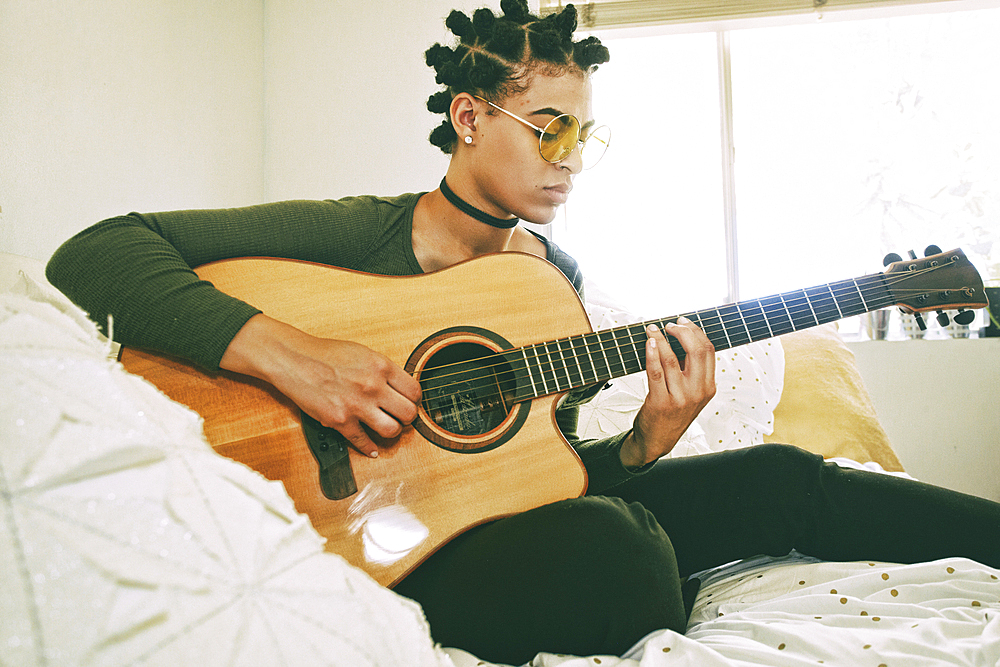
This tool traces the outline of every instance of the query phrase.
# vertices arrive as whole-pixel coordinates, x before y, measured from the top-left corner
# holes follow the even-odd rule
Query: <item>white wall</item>
[[[997,397],[1000,386],[1000,338],[894,341],[868,341],[849,344],[874,403],[878,417],[905,469],[920,480],[1000,502],[1000,414]]]
[[[262,13],[260,4],[236,0],[203,0],[183,2],[172,0],[0,0],[0,250],[45,260],[60,243],[75,232],[103,218],[130,211],[244,204],[259,201],[263,195],[262,144],[263,140]]]
[[[499,7],[499,0],[428,0],[415,4],[383,0],[141,0],[0,0],[0,251],[45,260],[64,239],[103,218],[131,211],[236,206],[287,198],[327,198],[359,193],[388,194],[435,188],[447,165],[446,157],[426,140],[441,118],[425,111],[425,99],[439,88],[422,55],[433,42],[452,39],[443,22],[451,8]]]
[[[427,0],[410,4],[390,0],[339,2],[324,0],[266,0],[266,90],[268,130],[266,153],[266,199],[325,198],[364,193],[390,195],[436,188],[447,166],[447,157],[427,141],[428,134],[444,117],[426,112],[426,99],[440,88],[434,81],[434,71],[424,63],[423,54],[435,41],[450,43],[451,35],[444,26],[445,17],[452,8],[467,10],[485,5],[498,8],[500,0]]]

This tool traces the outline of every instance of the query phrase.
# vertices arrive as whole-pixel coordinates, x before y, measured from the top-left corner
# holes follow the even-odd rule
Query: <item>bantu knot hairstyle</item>
[[[430,142],[446,153],[452,152],[457,136],[448,116],[451,102],[458,93],[465,92],[496,101],[525,90],[530,73],[558,74],[573,71],[590,73],[609,60],[609,51],[596,36],[573,42],[573,33],[577,26],[577,11],[571,3],[561,11],[543,19],[530,13],[526,0],[501,0],[501,15],[495,15],[491,8],[476,9],[471,18],[458,10],[450,12],[445,24],[458,39],[458,44],[453,48],[436,43],[425,52],[426,63],[436,71],[436,82],[447,88],[428,98],[427,109],[433,113],[445,114],[446,118],[430,135]]]

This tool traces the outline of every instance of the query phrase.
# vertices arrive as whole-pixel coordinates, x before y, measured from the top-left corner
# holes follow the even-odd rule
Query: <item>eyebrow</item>
[[[535,111],[530,114],[531,116],[538,115],[550,115],[554,117],[562,115],[570,115],[558,110],[550,107],[546,107]],[[582,124],[581,130],[587,129],[595,124],[594,119]]]

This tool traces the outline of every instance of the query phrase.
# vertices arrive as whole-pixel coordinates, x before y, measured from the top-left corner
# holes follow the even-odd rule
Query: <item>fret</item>
[[[579,361],[574,352],[571,339],[565,338],[558,342],[560,349],[561,347],[563,361],[566,368],[569,379],[569,387],[579,387],[584,385],[582,373]]]
[[[838,315],[838,319],[843,319],[844,316],[841,310],[840,305],[834,292],[830,284],[828,284],[825,286],[831,297],[837,310]]]
[[[559,345],[557,341],[550,341],[545,344],[545,348],[552,363],[553,374],[555,379],[555,385],[556,391],[562,391],[572,386],[568,370]]]
[[[623,376],[628,374],[625,370],[624,360],[618,347],[615,335],[614,330],[605,330],[598,333],[601,341],[601,348],[608,364],[609,374],[609,379]]]
[[[803,290],[805,294],[814,318],[817,324],[822,324],[832,322],[840,319],[837,307],[828,288],[825,286],[814,287]]]
[[[848,317],[869,311],[856,280],[836,282],[834,292],[837,295],[838,305],[843,317]]]
[[[736,304],[740,309],[745,324],[750,324],[749,329],[752,341],[766,339],[775,335],[771,328],[770,323],[759,301],[754,300]]]
[[[753,340],[752,332],[750,328],[744,315],[743,311],[740,307],[740,303],[736,302],[738,303],[733,304],[745,331],[749,341]]]
[[[544,395],[554,393],[557,389],[557,385],[554,370],[550,356],[544,343],[540,343],[532,346],[536,352],[537,365],[541,376],[542,385],[544,390]]]
[[[819,324],[808,298],[804,290],[798,290],[785,293],[782,297],[794,327],[797,330],[808,328]]]
[[[586,344],[586,335],[574,336],[568,339],[571,343],[572,354],[577,363],[583,384],[595,383],[600,381],[597,371]],[[588,380],[588,375],[592,378]]]
[[[729,304],[719,308],[720,315],[727,337],[730,343],[730,347],[736,347],[750,342],[751,338],[737,306],[733,304]]]
[[[780,294],[758,300],[768,322],[769,329],[773,335],[777,336],[792,332],[795,328],[788,313],[787,308]]]
[[[643,370],[645,365],[645,356],[644,352],[646,336],[643,325],[637,325],[638,326],[625,327],[621,330],[624,335],[620,338],[625,341],[620,346],[622,353],[624,367],[627,374],[637,373]]]
[[[865,299],[862,290],[858,284],[857,279],[853,279],[852,282],[854,286],[858,293],[858,296],[864,305],[866,312],[870,310],[866,300]]]
[[[595,374],[599,380],[607,380],[614,377],[610,368],[610,363],[605,352],[598,333],[585,334],[585,340],[589,358],[594,365]]]
[[[885,280],[885,274],[878,274],[860,278],[867,286],[866,292],[868,296],[866,303],[866,307],[870,310],[886,307],[895,303],[895,298],[891,290]]]
[[[717,350],[726,349],[732,346],[727,335],[720,316],[717,310],[713,309],[699,311],[695,314],[701,327],[713,344]]]
[[[538,389],[533,371],[535,367],[528,358],[527,352],[527,348],[522,347],[521,351],[525,364],[525,366],[531,386],[533,395],[536,397],[542,395]]]

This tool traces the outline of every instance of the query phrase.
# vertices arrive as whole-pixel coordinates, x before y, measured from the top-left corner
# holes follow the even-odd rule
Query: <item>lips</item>
[[[572,189],[572,185],[561,184],[555,186],[545,187],[544,190],[555,203],[564,204],[568,199],[569,194]]]

